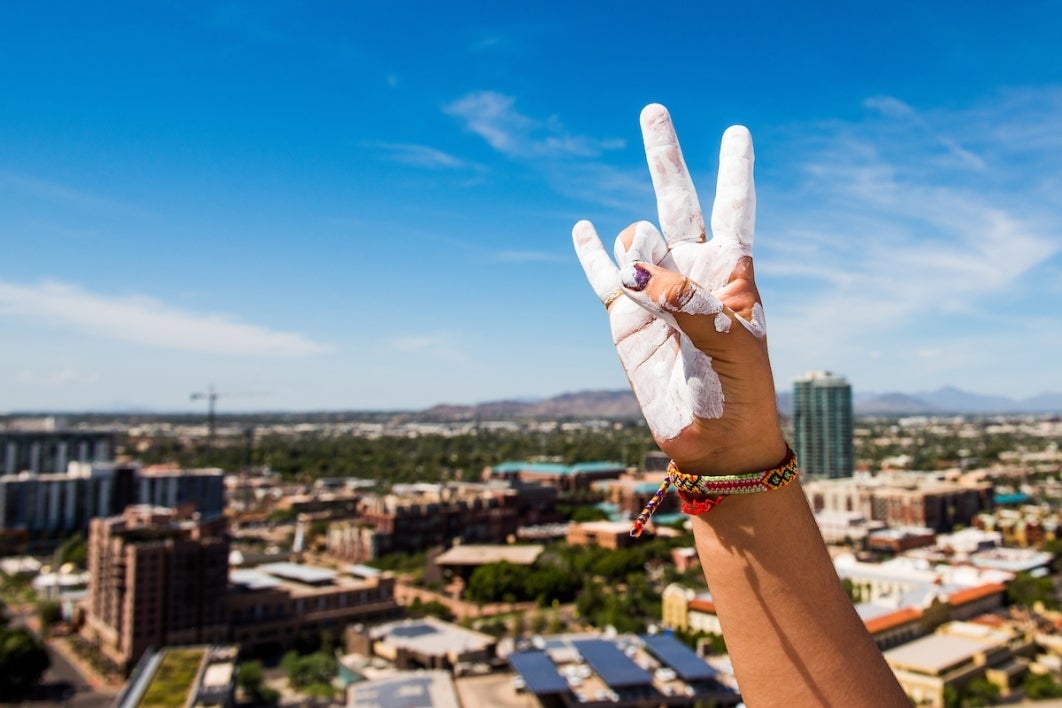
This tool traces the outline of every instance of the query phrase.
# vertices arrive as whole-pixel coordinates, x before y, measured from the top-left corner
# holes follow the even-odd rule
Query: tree
[[[547,624],[547,618],[541,609],[536,609],[529,617],[527,625],[527,629],[533,634],[541,634],[545,631]]]
[[[237,682],[240,687],[249,693],[253,694],[264,684],[264,671],[261,662],[257,660],[243,662],[239,665],[237,678]]]
[[[279,699],[279,692],[265,684],[264,670],[260,661],[255,660],[240,663],[237,679],[238,684],[249,698],[257,704],[275,705]]]
[[[55,600],[42,600],[37,603],[37,612],[40,619],[43,631],[47,632],[52,627],[63,620],[61,604]]]
[[[970,681],[963,692],[963,705],[971,708],[992,705],[996,702],[1001,693],[1000,687],[983,677],[979,677]]]
[[[83,569],[87,566],[87,542],[81,533],[75,533],[58,547],[56,553],[56,557],[59,565],[70,563],[74,565],[78,568]]]
[[[1018,572],[1007,588],[1007,598],[1010,603],[1027,608],[1031,608],[1037,603],[1042,603],[1045,608],[1052,609],[1056,608],[1058,604],[1055,598],[1054,584],[1050,577],[1036,577],[1026,572]]]
[[[1023,683],[1023,689],[1025,694],[1029,699],[1036,700],[1041,700],[1062,697],[1062,686],[1051,674],[1039,674],[1030,672],[1026,674]]]
[[[50,660],[43,643],[24,627],[11,628],[7,626],[0,628],[0,694],[5,700],[20,699],[26,696],[31,688],[38,683],[45,670],[50,666]]]
[[[607,513],[603,510],[599,508],[591,506],[580,506],[573,509],[570,516],[571,521],[579,523],[603,520],[607,520],[609,518]]]
[[[415,597],[408,608],[409,614],[414,617],[432,616],[448,622],[452,621],[455,617],[453,612],[450,607],[438,600],[422,601],[419,597]]]
[[[296,652],[292,651],[284,655],[281,664],[287,674],[290,685],[294,688],[313,697],[324,698],[331,698],[336,692],[331,682],[336,675],[338,666],[334,656],[323,651],[316,652],[301,656]]]

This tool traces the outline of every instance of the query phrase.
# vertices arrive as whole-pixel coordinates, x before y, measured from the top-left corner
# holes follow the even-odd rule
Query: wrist
[[[714,444],[702,440],[691,450],[676,449],[668,451],[679,470],[686,474],[707,476],[751,473],[777,467],[785,458],[788,452],[788,446],[780,430],[772,434],[753,436],[742,438],[732,437]]]

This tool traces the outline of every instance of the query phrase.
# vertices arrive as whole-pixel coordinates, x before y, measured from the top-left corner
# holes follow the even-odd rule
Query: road
[[[57,707],[68,708],[106,708],[111,706],[117,694],[113,691],[94,689],[67,659],[48,642],[47,648],[51,662],[49,669],[44,674],[40,683],[28,700],[17,705],[35,708]]]

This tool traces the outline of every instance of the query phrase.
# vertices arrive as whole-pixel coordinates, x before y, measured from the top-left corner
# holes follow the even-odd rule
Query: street
[[[93,688],[69,661],[54,646],[52,641],[46,643],[51,664],[29,699],[16,705],[29,707],[98,708],[106,708],[112,704],[117,694],[114,690],[98,690]],[[0,704],[5,706],[14,704]]]

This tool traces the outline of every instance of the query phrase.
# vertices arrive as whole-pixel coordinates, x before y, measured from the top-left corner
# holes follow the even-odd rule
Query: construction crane
[[[195,392],[190,395],[190,400],[197,400],[206,399],[208,402],[208,415],[207,419],[208,431],[208,440],[211,447],[213,446],[215,435],[216,414],[215,413],[217,399],[220,394],[216,391],[212,383],[208,388],[207,392]]]

